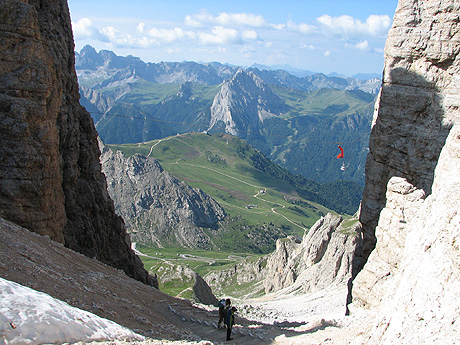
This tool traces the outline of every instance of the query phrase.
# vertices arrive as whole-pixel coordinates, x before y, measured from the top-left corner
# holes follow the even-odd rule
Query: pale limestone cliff
[[[32,0],[28,1],[10,0],[0,0],[0,180],[0,216],[38,233],[63,243],[70,248],[123,270],[129,275],[149,284],[155,283],[144,269],[141,260],[133,253],[122,219],[115,214],[113,203],[108,194],[104,176],[101,172],[96,132],[90,115],[79,103],[78,85],[74,67],[74,48],[69,11],[66,0]]]
[[[366,335],[366,344],[447,344],[460,343],[458,319],[460,312],[460,251],[460,60],[460,3],[452,0],[432,0],[428,1],[400,0],[385,48],[385,66],[383,84],[376,108],[370,142],[370,151],[366,168],[366,183],[360,216],[365,239],[362,257],[368,261],[353,283],[351,311],[364,307],[374,310],[378,316],[372,329]]]
[[[357,230],[357,219],[345,222],[338,216],[329,214],[320,219],[306,232],[302,240],[291,238],[278,240],[275,252],[268,257],[267,263],[264,273],[264,281],[265,293],[274,292],[283,289],[287,293],[295,292],[300,293],[314,292],[335,285],[345,285],[351,277],[352,259],[356,247],[360,245],[360,234]]]

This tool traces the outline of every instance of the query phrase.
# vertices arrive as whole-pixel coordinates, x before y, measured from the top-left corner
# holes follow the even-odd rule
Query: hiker
[[[227,313],[227,312],[231,305],[231,300],[227,298],[226,300],[224,299],[220,300],[218,304],[219,310],[219,315],[218,328],[222,327],[221,326],[221,323],[225,320]]]
[[[234,324],[235,317],[234,314],[237,310],[236,307],[233,306],[232,308],[228,310],[226,318],[225,323],[227,326],[227,336],[226,340],[232,340],[231,335],[232,327]]]

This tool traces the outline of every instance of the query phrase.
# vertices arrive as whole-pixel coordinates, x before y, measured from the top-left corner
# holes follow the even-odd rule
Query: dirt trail
[[[216,329],[215,324],[217,320],[217,307],[199,307],[186,300],[176,299],[128,277],[121,271],[84,256],[66,248],[61,244],[52,241],[46,236],[40,236],[20,227],[0,219],[0,277],[46,293],[71,305],[114,321],[152,339],[161,339],[161,342],[150,340],[144,344],[168,344],[168,341],[183,340],[177,344],[206,340],[218,345],[225,342],[225,331]],[[232,344],[290,344],[301,335],[318,335],[325,331],[338,329],[333,322],[326,321],[322,323],[314,321],[300,327],[289,322],[283,325],[275,325],[246,319],[238,315]],[[106,342],[112,345],[124,342]]]

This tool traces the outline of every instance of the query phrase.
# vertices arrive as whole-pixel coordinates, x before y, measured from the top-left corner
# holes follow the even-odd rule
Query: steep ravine
[[[304,325],[290,329],[272,325],[257,325],[241,318],[246,330],[266,332],[265,343],[274,338],[281,344],[460,344],[458,321],[460,313],[460,100],[460,2],[453,0],[400,0],[385,50],[385,65],[383,85],[376,107],[366,171],[366,183],[360,216],[364,237],[364,247],[356,251],[355,261],[363,267],[353,282],[349,317]],[[73,65],[74,58],[67,2],[60,0],[0,0],[0,41],[3,48],[0,52],[0,105],[1,123],[0,208],[1,224],[0,276],[47,292],[76,306],[90,310],[157,338],[190,339],[192,322],[186,323],[171,310],[170,303],[191,318],[201,315],[207,321],[215,320],[215,316],[193,308],[187,302],[174,299],[151,287],[128,278],[124,274],[88,257],[93,257],[118,268],[142,281],[153,283],[132,251],[122,220],[115,213],[100,168],[95,130],[89,115],[78,103],[78,91]],[[206,334],[201,326],[194,332],[217,342],[221,339],[213,328]],[[237,343],[248,343],[246,335],[238,335]],[[62,246],[59,242],[88,256],[84,256]],[[44,236],[31,233],[24,228],[32,230]],[[317,253],[325,253],[319,245]],[[300,245],[293,240],[292,247]]]

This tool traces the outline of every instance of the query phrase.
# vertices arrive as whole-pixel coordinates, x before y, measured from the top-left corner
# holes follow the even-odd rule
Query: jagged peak
[[[80,55],[83,56],[97,56],[98,54],[94,47],[93,47],[90,45],[85,45],[80,51]]]
[[[233,87],[233,86],[237,85],[242,86],[247,86],[252,85],[252,87],[255,87],[264,90],[268,88],[268,87],[263,80],[252,71],[246,71],[242,68],[239,68],[232,78],[229,80],[227,84]]]
[[[188,81],[181,85],[178,91],[177,96],[181,98],[184,98],[189,99],[193,96],[193,92],[192,83]]]

